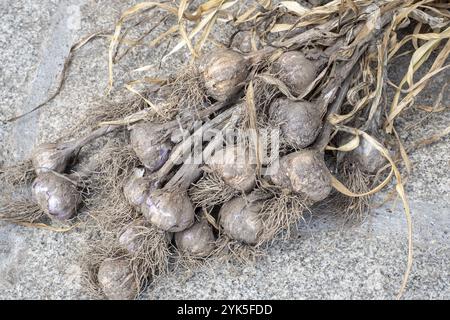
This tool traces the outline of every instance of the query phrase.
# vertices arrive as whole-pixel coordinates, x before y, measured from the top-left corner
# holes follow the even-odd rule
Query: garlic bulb
[[[259,212],[262,207],[262,201],[248,202],[243,198],[237,197],[223,204],[219,212],[220,224],[227,235],[234,239],[253,245],[258,243],[259,237],[263,229],[263,225],[259,217]]]
[[[62,220],[67,220],[73,217],[76,213],[78,208],[81,203],[81,196],[76,184],[72,182],[67,178],[61,176],[51,172],[46,172],[38,175],[32,186],[33,195],[41,209],[50,216]]]
[[[169,157],[172,148],[172,144],[168,139],[162,140],[162,134],[156,130],[156,124],[145,122],[132,125],[130,136],[130,141],[133,149],[144,166],[152,173],[162,167]]]
[[[360,144],[355,150],[351,151],[348,155],[349,156],[356,160],[362,170],[368,173],[372,174],[377,172],[387,161],[385,157],[369,142],[365,139],[360,139]]]
[[[199,222],[194,223],[191,227],[180,232],[175,233],[175,242],[177,246],[180,251],[188,253],[194,256],[203,257],[207,257],[214,249],[214,245],[215,239],[211,225],[206,221],[204,220]]]
[[[124,195],[127,200],[132,206],[136,207],[140,207],[145,200],[145,198],[151,187],[151,182],[148,178],[144,177],[145,170],[141,168],[135,168],[132,174],[125,182],[123,189]]]
[[[207,162],[208,166],[219,176],[223,179],[224,182],[233,188],[240,191],[247,192],[253,189],[256,183],[256,160],[254,156],[252,156],[249,150],[239,145],[233,145],[217,151],[215,153]]]
[[[303,150],[289,154],[281,158],[279,162],[279,170],[271,176],[271,179],[274,184],[291,190],[296,193],[302,194],[314,202],[323,200],[329,195],[332,189],[331,182],[331,174],[326,166],[322,156],[319,152],[311,150]]]
[[[60,173],[64,172],[66,168],[68,163],[73,155],[73,147],[64,145],[65,144],[60,145],[55,143],[45,143],[37,146],[34,150],[32,156],[32,163],[35,170],[37,174],[42,172],[53,171]]]
[[[189,198],[185,192],[177,191],[165,191],[157,190],[149,193],[141,207],[142,212],[147,221],[161,229],[170,232],[178,232],[184,230],[189,227],[194,223],[194,208]]]
[[[220,101],[224,101],[238,92],[242,87],[243,82],[247,77],[250,65],[245,57],[237,52],[227,49],[221,49],[212,51],[204,55],[201,59],[199,65],[199,70],[201,73],[207,94],[216,100]]]
[[[317,105],[306,101],[292,101],[286,98],[277,98],[271,105],[269,111],[270,118],[273,123],[280,126],[281,133],[284,140],[287,144],[297,149],[302,149],[307,147],[313,143],[320,132],[322,125],[322,114]]]
[[[98,282],[103,292],[108,299],[115,300],[130,300],[135,298],[138,293],[139,289],[134,277],[128,261],[124,259],[105,259],[100,265],[97,276]]]
[[[274,63],[271,71],[283,81],[288,87],[293,95],[297,96],[303,94],[308,86],[314,81],[317,73],[317,68],[314,63],[307,59],[301,52],[295,51],[290,51],[282,54]]]

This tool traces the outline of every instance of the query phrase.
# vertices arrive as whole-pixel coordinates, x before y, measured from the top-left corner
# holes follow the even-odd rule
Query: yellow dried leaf
[[[166,31],[161,34],[150,42],[149,46],[152,47],[156,46],[163,40],[168,36],[178,31],[179,26],[178,25],[174,25],[171,27]]]
[[[439,44],[440,40],[429,40],[415,51],[411,59],[408,69],[406,79],[409,86],[413,86],[413,76],[416,70],[428,59],[432,52]]]
[[[196,45],[195,49],[195,53],[200,54],[201,50],[209,35],[217,19],[217,15],[215,15],[210,21],[205,28],[199,40]]]
[[[331,150],[345,152],[349,152],[355,149],[359,146],[360,142],[359,136],[357,135],[355,135],[352,139],[343,145],[339,147],[335,147],[329,146],[326,147],[326,150]]]
[[[189,0],[181,0],[178,9],[178,21],[179,23],[182,19],[185,11],[187,9]]]
[[[292,24],[275,24],[270,31],[272,33],[287,31],[293,28],[295,26]]]
[[[207,26],[210,21],[216,16],[219,10],[224,10],[228,9],[236,3],[238,1],[226,2],[226,0],[221,0],[215,10],[209,13],[198,23],[187,37],[187,39],[191,40],[196,35]],[[162,59],[164,59],[178,51],[185,46],[187,42],[183,39]]]
[[[398,134],[396,130],[394,129],[393,131],[399,146],[400,153],[404,163],[407,170],[407,173],[410,174],[411,172],[412,165],[410,160]]]
[[[108,71],[109,75],[108,84],[108,94],[112,88],[113,84],[113,64],[114,54],[118,44],[121,32],[122,26],[126,19],[141,11],[149,9],[155,7],[165,10],[172,14],[177,15],[177,9],[171,6],[164,3],[155,2],[143,2],[135,5],[123,12],[121,16],[116,24],[114,33],[112,39],[110,43],[108,54]]]
[[[130,72],[138,72],[147,71],[152,69],[156,67],[153,65],[145,65],[147,66],[143,66],[133,70]]]
[[[310,12],[312,10],[303,6],[299,3],[295,1],[283,1],[279,3],[281,4],[279,5],[283,6],[288,10],[293,13],[294,13],[299,16],[302,16]]]
[[[131,92],[137,95],[141,98],[150,106],[153,111],[162,117],[164,117],[164,115],[160,112],[159,108],[155,105],[149,100],[142,95],[142,94],[132,87],[133,82],[129,82],[131,83],[125,84],[125,88]]]
[[[405,289],[408,280],[412,265],[413,255],[412,232],[412,223],[409,205],[406,197],[400,172],[397,167],[388,150],[374,138],[365,132],[359,129],[340,126],[336,130],[341,130],[355,135],[359,135],[366,140],[387,159],[391,167],[391,171],[387,178],[378,186],[368,192],[361,194],[354,194],[339,181],[336,178],[332,177],[333,186],[340,192],[351,197],[359,197],[372,194],[378,191],[388,183],[394,173],[396,180],[396,190],[402,201],[407,222],[408,232],[408,253],[407,266],[403,278],[402,284],[397,296],[398,300],[402,295]]]
[[[189,50],[194,57],[196,56],[196,55],[195,51],[187,34],[186,31],[184,24],[181,21],[179,24],[179,32],[184,42],[188,47]]]
[[[401,89],[406,80],[406,76],[400,84],[397,90],[392,103],[389,114],[388,114],[385,126],[388,133],[392,133],[394,119],[407,107],[414,102],[414,98],[423,90],[430,78],[439,72],[447,68],[447,66],[443,67],[442,66],[450,54],[450,40],[448,40],[446,44],[442,50],[441,50],[430,69],[426,75],[408,91],[408,93],[399,103],[400,96],[402,92]]]

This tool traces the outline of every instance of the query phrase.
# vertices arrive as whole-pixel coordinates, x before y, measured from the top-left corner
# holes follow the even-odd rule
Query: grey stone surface
[[[183,279],[183,274],[177,274],[157,283],[154,289],[149,291],[148,298],[180,298],[187,297],[191,299],[324,299],[391,299],[395,296],[400,285],[405,265],[406,239],[404,219],[399,208],[394,213],[385,207],[378,210],[370,220],[362,226],[351,229],[340,227],[327,216],[316,217],[306,225],[301,226],[298,238],[286,242],[278,243],[268,250],[267,255],[255,264],[242,268],[215,264],[181,282],[177,279]],[[447,207],[414,202],[413,211],[415,226],[415,261],[405,298],[410,299],[450,299],[450,291],[448,286],[450,273],[449,230],[450,217],[441,215]]]
[[[52,17],[52,23],[48,31],[49,36],[44,42],[42,46],[41,58],[34,77],[30,84],[30,88],[24,103],[17,106],[16,113],[21,114],[31,111],[47,100],[50,95],[56,92],[59,80],[62,74],[66,59],[69,57],[71,44],[74,42],[75,24],[70,25],[70,7],[76,8],[75,3],[81,6],[84,1],[63,1],[59,3],[55,13]],[[37,111],[25,117],[20,119],[14,123],[11,136],[12,140],[11,145],[15,158],[22,159],[31,154],[33,145],[37,143],[39,126],[32,125],[39,119],[40,110]],[[22,138],[16,139],[17,135]]]
[[[267,251],[267,255],[255,264],[237,268],[213,262],[211,266],[190,275],[178,273],[158,281],[144,294],[143,298],[158,299],[183,298],[201,299],[228,298],[251,298],[392,299],[399,287],[406,263],[406,222],[398,199],[381,207],[362,225],[351,228],[342,226],[339,221],[325,212],[301,223],[298,237],[285,242],[276,243]],[[0,26],[0,119],[9,118],[31,108],[46,96],[54,87],[61,65],[72,42],[88,34],[101,30],[111,32],[120,13],[135,1],[56,1],[6,0],[0,2],[1,21]],[[411,154],[414,170],[408,180],[407,191],[411,202],[414,227],[414,265],[405,297],[423,299],[450,298],[450,255],[449,248],[450,208],[450,175],[449,136],[439,142]],[[0,299],[77,299],[90,298],[80,283],[80,257],[85,249],[89,234],[80,229],[62,234],[1,223],[0,228]],[[53,140],[66,130],[74,127],[101,100],[107,85],[107,38],[98,38],[76,52],[60,95],[26,121],[33,134],[31,138],[25,138],[15,125],[0,125],[0,164],[9,163],[19,156],[17,145],[29,151],[34,143]],[[165,47],[150,49],[137,47],[116,66],[115,93],[124,94],[123,83],[138,76],[132,70],[143,65],[153,65],[147,75],[156,75],[166,70],[174,70],[189,58],[184,50],[163,62],[158,70],[158,62],[166,51]],[[434,114],[403,133],[406,145],[410,145],[419,137],[430,135],[448,126],[450,117],[448,108],[443,112]],[[441,86],[448,81],[450,74],[447,70],[434,78],[430,87],[416,100],[416,105],[432,105]],[[412,107],[399,123],[407,128],[421,119],[427,114]],[[407,60],[403,57],[390,72],[390,77],[396,83],[403,74]],[[81,15],[79,29],[57,21],[71,21],[78,7]],[[219,40],[229,31],[225,28],[217,36]],[[447,91],[443,104],[448,106],[449,100]]]

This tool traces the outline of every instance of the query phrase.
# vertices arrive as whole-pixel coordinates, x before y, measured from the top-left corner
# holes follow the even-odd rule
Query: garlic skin
[[[248,202],[243,198],[237,197],[223,204],[219,212],[220,223],[225,233],[233,239],[238,240],[251,245],[254,245],[258,243],[259,237],[263,229],[263,225],[259,217],[259,212],[262,207],[262,201]]]
[[[348,156],[354,159],[358,162],[360,168],[365,172],[370,174],[374,174],[381,168],[386,164],[387,160],[372,144],[365,139],[360,139],[360,143],[358,147],[354,150],[349,153]]]
[[[144,201],[147,194],[151,188],[151,181],[144,177],[145,170],[143,169],[135,168],[131,176],[125,181],[123,189],[124,195],[128,202],[133,206],[137,208],[141,206]]]
[[[201,57],[198,67],[200,72],[208,95],[218,101],[224,101],[238,92],[242,88],[242,84],[248,76],[250,65],[248,61],[244,56],[237,52],[229,49],[221,49],[219,50],[214,50]]]
[[[72,156],[73,149],[64,145],[60,145],[55,143],[46,143],[38,145],[33,151],[32,158],[32,163],[36,173],[47,172],[52,171],[60,173],[64,172]]]
[[[302,149],[307,147],[313,143],[319,134],[322,127],[322,114],[317,104],[305,101],[292,101],[286,98],[279,98],[273,101],[269,109],[269,116],[274,125],[279,125],[284,141],[289,145],[297,149]]]
[[[319,152],[311,150],[304,150],[292,153],[285,156],[280,159],[279,170],[271,176],[271,179],[274,184],[283,188],[289,189],[296,193],[304,195],[309,199],[315,202],[323,200],[330,194],[332,189],[331,180],[331,174],[326,166],[322,156]]]
[[[131,145],[137,156],[141,162],[150,172],[154,172],[161,168],[167,160],[169,158],[173,145],[169,140],[165,140],[161,141],[162,136],[161,133],[156,130],[157,125],[149,122],[141,122],[143,123],[138,123],[132,126],[130,134],[130,139]]]
[[[161,229],[170,232],[180,232],[191,226],[194,222],[194,209],[192,203],[186,193],[181,191],[165,191],[157,190],[149,193],[141,207],[141,211],[148,222],[149,222]]]
[[[173,234],[168,232],[163,231],[158,229],[154,226],[148,223],[145,219],[141,217],[133,221],[121,230],[118,236],[118,241],[119,245],[130,253],[139,254],[143,253],[148,252],[148,247],[149,243],[146,241],[154,241],[149,239],[149,235],[151,234],[153,239],[157,238],[160,245],[169,244],[172,240]]]
[[[34,198],[42,210],[51,217],[61,220],[68,220],[75,216],[78,208],[81,203],[82,199],[81,195],[75,183],[73,183],[66,178],[62,177],[51,172],[45,172],[40,174],[39,174],[32,184],[32,192]]]
[[[306,89],[315,79],[317,73],[317,68],[314,63],[309,60],[299,51],[290,51],[282,54],[274,63],[272,67],[272,73],[279,77],[288,87],[294,96],[298,96],[304,93]]]
[[[244,192],[248,192],[252,190],[256,183],[256,159],[248,150],[239,145],[233,145],[217,151],[215,153],[207,162],[208,166],[219,176],[220,176],[225,183],[235,189]]]
[[[240,52],[245,53],[249,53],[253,51],[252,41],[253,35],[251,31],[242,31],[238,33],[237,33],[232,42],[232,47],[238,49]],[[262,48],[261,42],[259,37],[255,33],[254,38],[255,38],[255,42],[256,50],[258,50]]]
[[[97,276],[98,282],[103,292],[108,299],[113,300],[132,300],[137,296],[139,289],[127,260],[118,258],[120,259],[105,259],[100,265]]]
[[[215,245],[214,246],[215,239],[211,225],[207,221],[203,220],[195,223],[188,229],[175,233],[175,242],[179,250],[186,253],[199,257],[205,257],[209,255],[214,249]]]
[[[143,219],[139,219],[134,221],[123,230],[120,234],[118,238],[118,242],[120,246],[127,250],[128,252],[133,253],[138,252],[139,248],[139,236],[146,227],[146,223]]]

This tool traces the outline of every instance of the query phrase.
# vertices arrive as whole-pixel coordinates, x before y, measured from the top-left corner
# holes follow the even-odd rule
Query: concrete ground
[[[394,201],[374,210],[374,214],[362,226],[344,227],[338,219],[324,213],[300,223],[298,236],[288,241],[276,243],[267,251],[267,255],[252,265],[237,267],[212,262],[211,267],[188,276],[176,273],[155,283],[142,297],[153,299],[237,299],[392,299],[399,287],[406,264],[406,248],[407,238],[405,218],[399,201]],[[5,119],[32,109],[53,92],[71,45],[85,35],[102,30],[110,34],[121,11],[137,1],[102,0],[96,1],[54,0],[40,1],[24,0],[0,2],[0,118]],[[405,295],[405,299],[450,299],[450,138],[446,137],[437,143],[414,152],[411,156],[414,169],[407,186],[414,226],[414,264]],[[0,223],[0,299],[76,299],[91,298],[83,289],[80,279],[80,257],[86,247],[87,236],[82,229],[63,234]],[[73,128],[104,94],[107,84],[107,38],[98,38],[76,52],[72,61],[61,93],[51,102],[39,111],[16,123],[0,126],[0,165],[10,163],[27,155],[36,143],[55,139],[65,130]],[[415,126],[409,127],[423,118],[425,113],[412,108],[399,123],[406,129],[403,137],[407,146],[417,138],[438,132],[450,124],[449,95],[447,91],[442,102],[447,110],[432,115]],[[137,48],[122,60],[116,68],[116,91],[123,93],[123,82],[138,76],[131,71],[142,65],[155,65],[167,50],[164,46],[156,49]],[[432,105],[441,87],[450,77],[450,72],[443,72],[432,80],[430,87],[417,99],[416,105]],[[189,56],[184,50],[161,64],[161,70],[174,70]],[[394,83],[399,81],[407,65],[407,58],[401,58],[389,74]],[[219,40],[230,30],[224,29],[217,35]],[[148,71],[149,75],[159,74],[155,67]]]

